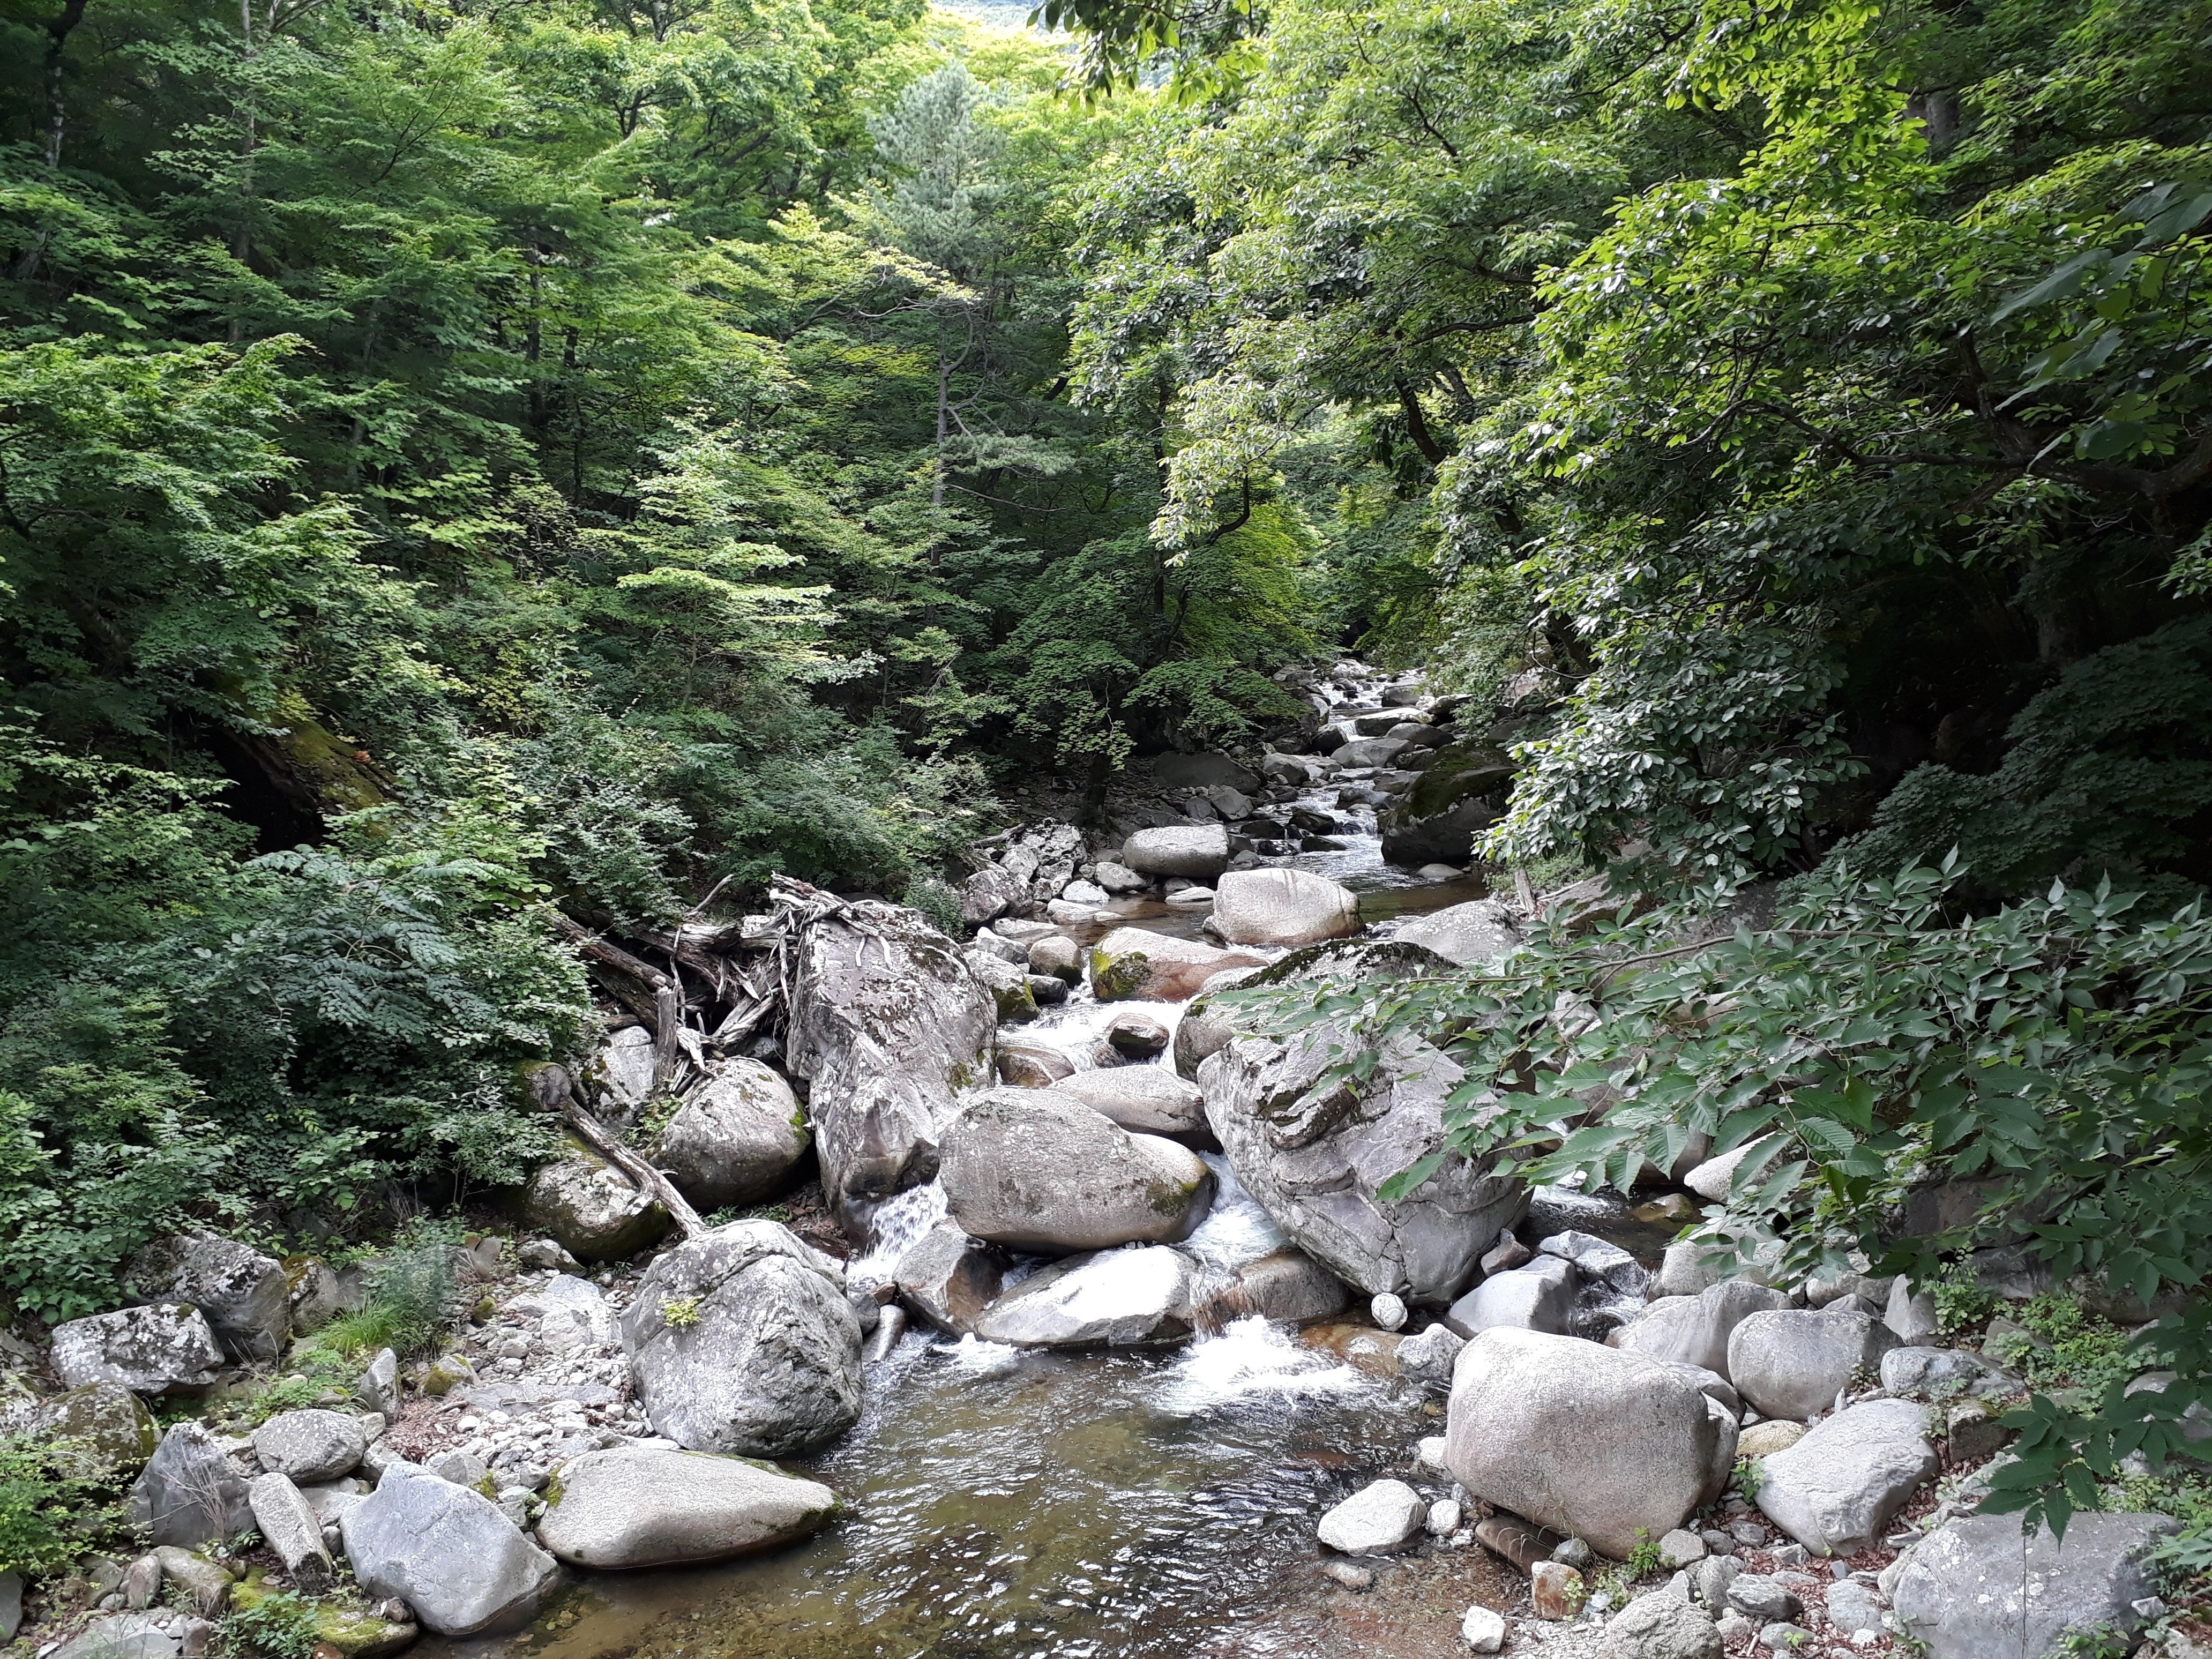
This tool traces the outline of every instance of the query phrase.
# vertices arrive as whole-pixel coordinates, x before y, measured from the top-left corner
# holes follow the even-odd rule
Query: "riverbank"
[[[88,1486],[121,1492],[138,1530],[112,1533],[35,1583],[23,1636],[38,1659],[186,1659],[217,1644],[374,1659],[418,1642],[428,1655],[662,1659],[898,1653],[1098,1656],[1532,1652],[1654,1659],[1781,1651],[2039,1658],[2045,1637],[2104,1625],[2181,1648],[2150,1558],[2166,1522],[2150,1513],[2083,1518],[2039,1565],[1966,1513],[2010,1436],[2002,1409],[2065,1376],[2035,1349],[2051,1288],[2016,1263],[1977,1263],[1944,1317],[1928,1287],[1890,1276],[1734,1277],[1682,1235],[1728,1194],[1740,1154],[1696,1146],[1626,1194],[1528,1187],[1441,1148],[1451,1067],[1426,1047],[1377,1048],[1364,1083],[1334,1079],[1329,1060],[1370,1040],[1344,1025],[1271,1039],[1240,1031],[1224,989],[1326,970],[1374,984],[1508,958],[1529,912],[1460,870],[1387,866],[1378,820],[1458,742],[1436,709],[1370,696],[1346,672],[1316,697],[1327,754],[1279,753],[1273,776],[1152,784],[1103,841],[1068,823],[1029,824],[978,848],[958,939],[896,907],[784,884],[774,910],[665,949],[715,1018],[672,1029],[629,1018],[581,1065],[539,1068],[531,1085],[583,1138],[509,1199],[520,1225],[355,1264],[276,1261],[233,1240],[188,1238],[137,1272],[143,1299],[18,1346],[12,1422],[82,1452]],[[1437,1174],[1403,1198],[1382,1183],[1433,1152]],[[2030,1564],[2051,1587],[2031,1607],[2002,1589]],[[1990,1645],[1990,1606],[2014,1606],[2019,1634]],[[1574,890],[1535,896],[1554,912],[1595,901]]]

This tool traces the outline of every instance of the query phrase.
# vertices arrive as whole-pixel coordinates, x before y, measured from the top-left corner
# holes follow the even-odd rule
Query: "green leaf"
[[[1409,1197],[1436,1174],[1449,1155],[1448,1152],[1438,1152],[1424,1156],[1407,1169],[1388,1178],[1377,1189],[1378,1197],[1387,1202],[1400,1202]]]

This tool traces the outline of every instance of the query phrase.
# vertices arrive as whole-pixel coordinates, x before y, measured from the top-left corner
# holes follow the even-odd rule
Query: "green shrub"
[[[908,884],[901,902],[919,911],[931,926],[957,940],[966,932],[960,893],[942,878],[927,874]]]
[[[115,1517],[112,1504],[103,1503],[95,1483],[68,1474],[55,1463],[48,1449],[21,1437],[0,1438],[0,1572],[16,1571],[35,1578],[70,1564]]]
[[[388,1346],[402,1355],[433,1352],[453,1315],[454,1279],[447,1246],[398,1249],[369,1260],[369,1291],[362,1309],[337,1316],[301,1345],[308,1354],[319,1351],[349,1357],[369,1355]]]
[[[1630,1189],[1644,1162],[1670,1167],[1695,1133],[1721,1152],[1755,1146],[1694,1237],[1795,1275],[1841,1270],[1858,1250],[1885,1271],[1933,1280],[1946,1258],[1984,1243],[2021,1243],[2062,1283],[2083,1273],[2141,1297],[2202,1284],[2212,1261],[2212,1156],[2201,1132],[2202,1101],[2212,1069],[2212,921],[2200,905],[2143,916],[2131,896],[2055,884],[2043,898],[1954,923],[1943,908],[1960,872],[1948,867],[1868,882],[1836,871],[1809,879],[1767,928],[1715,936],[1698,915],[1662,911],[1570,938],[1540,927],[1504,967],[1419,978],[1325,980],[1234,994],[1282,1028],[1327,1019],[1379,1046],[1396,1034],[1437,1041],[1467,1074],[1448,1102],[1453,1148],[1528,1179]],[[2021,1320],[2052,1345],[2033,1375],[2069,1382],[2075,1398],[2038,1397],[2008,1419],[2022,1437],[1987,1507],[2036,1510],[2059,1528],[2136,1449],[2156,1461],[2181,1443],[2180,1413],[2212,1394],[2212,1322],[2201,1308],[2134,1340],[2058,1297],[2032,1304]],[[1895,1207],[1922,1182],[1972,1179],[1985,1194],[1983,1210],[1942,1236],[1899,1238]],[[1602,1085],[1618,1097],[1603,1117],[1553,1146],[1553,1123],[1584,1115],[1586,1091]],[[2179,1375],[2163,1393],[2124,1396],[2128,1376],[2160,1363]],[[1442,1165],[1437,1154],[1387,1182],[1386,1198],[1411,1193]],[[1587,1007],[1597,1018],[1561,1019],[1560,1010]]]
[[[313,1607],[300,1596],[286,1591],[259,1597],[252,1606],[234,1609],[222,1620],[221,1632],[227,1652],[256,1656],[256,1659],[311,1659],[318,1639],[317,1623]]]
[[[258,1425],[281,1413],[313,1407],[325,1391],[326,1384],[307,1376],[294,1374],[277,1378],[253,1396],[240,1413],[246,1421]]]
[[[1954,1337],[1976,1328],[1996,1312],[2000,1300],[1964,1267],[1954,1267],[1936,1279],[1932,1285],[1940,1328],[1944,1335]]]

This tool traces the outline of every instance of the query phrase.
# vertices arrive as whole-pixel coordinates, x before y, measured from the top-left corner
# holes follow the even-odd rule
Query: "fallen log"
[[[567,1119],[586,1145],[629,1177],[640,1191],[660,1204],[688,1238],[696,1238],[709,1231],[696,1210],[662,1172],[621,1141],[569,1092],[562,1104]]]

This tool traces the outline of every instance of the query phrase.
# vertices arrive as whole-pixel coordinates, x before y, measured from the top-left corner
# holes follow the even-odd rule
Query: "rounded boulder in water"
[[[1282,866],[1228,872],[1217,882],[1213,921],[1228,943],[1267,946],[1297,946],[1354,934],[1360,929],[1358,896],[1339,884],[1308,871]]]
[[[811,1534],[836,1517],[841,1503],[831,1488],[751,1460],[639,1447],[590,1451],[568,1463],[538,1529],[541,1540],[556,1558],[573,1565],[606,1571],[701,1565],[777,1547]]]
[[[946,1128],[942,1148],[942,1179],[951,1216],[969,1236],[986,1242],[1050,1254],[1103,1249],[1126,1243],[1171,1243],[1188,1237],[1205,1218],[1216,1185],[1212,1172],[1189,1150],[1158,1136],[1130,1133],[1094,1108],[1056,1089],[994,1089],[969,1103]]]

